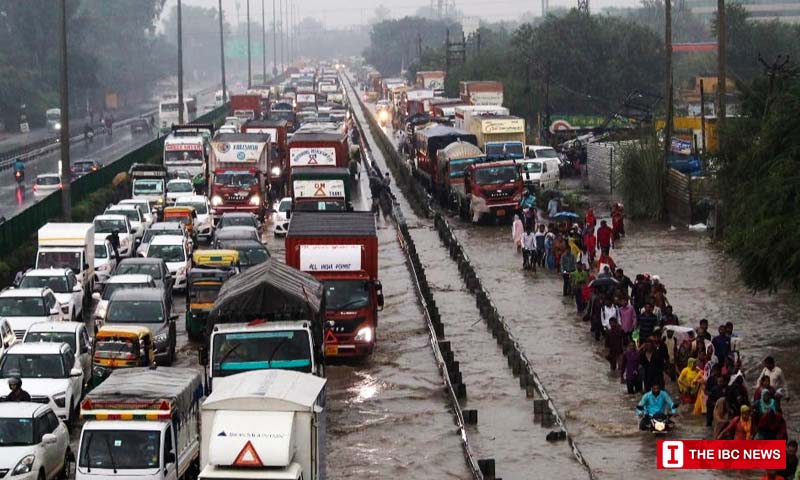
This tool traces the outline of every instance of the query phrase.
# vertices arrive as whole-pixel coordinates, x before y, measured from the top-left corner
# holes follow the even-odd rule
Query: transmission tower
[[[583,13],[589,13],[589,0],[578,0],[578,10]]]

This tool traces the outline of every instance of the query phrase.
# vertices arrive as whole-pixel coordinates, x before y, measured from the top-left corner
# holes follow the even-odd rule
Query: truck
[[[444,71],[418,71],[416,77],[416,86],[419,88],[433,90],[438,96],[444,91],[445,79],[446,75]]]
[[[316,107],[317,96],[313,89],[302,88],[298,88],[295,99],[295,110],[298,111],[305,107]]]
[[[269,164],[269,150],[270,136],[266,134],[240,133],[217,133],[211,143],[210,168],[211,172],[210,191],[212,216],[216,219],[226,212],[244,211],[253,213],[263,220],[266,209],[266,196],[268,185],[267,169]]]
[[[292,211],[352,211],[351,184],[352,180],[348,168],[340,167],[296,167],[292,170],[291,185],[291,196],[293,200]]]
[[[337,130],[307,130],[295,133],[289,142],[289,178],[291,178],[291,170],[296,167],[347,167],[349,163],[349,151],[347,133],[342,129]]]
[[[94,227],[92,223],[47,223],[38,230],[38,248],[34,269],[57,268],[69,268],[74,272],[84,291],[84,306],[90,305],[91,295],[95,280],[95,240]]]
[[[157,213],[162,212],[166,202],[166,184],[168,176],[166,168],[162,165],[155,165],[134,163],[130,168],[128,173],[132,182],[132,199],[147,199]]]
[[[88,394],[81,404],[81,417],[86,421],[80,435],[79,449],[75,480],[98,480],[112,478],[154,480],[176,480],[180,478],[195,478],[200,468],[200,407],[204,394],[201,373],[190,369],[161,367],[156,369],[146,368],[115,369],[107,379]]]
[[[441,178],[442,170],[437,163],[437,152],[454,142],[460,141],[470,143],[477,146],[477,139],[475,135],[460,129],[437,124],[433,124],[427,127],[415,130],[416,148],[416,163],[415,174],[425,183],[427,188],[434,189],[443,183]]]
[[[288,151],[287,138],[290,127],[288,121],[283,119],[267,119],[265,120],[249,120],[241,127],[242,133],[251,133],[266,134],[270,136],[270,151],[268,168],[269,176],[270,193],[273,198],[282,198],[286,193],[287,188],[288,156]]]
[[[279,370],[245,372],[219,379],[217,386],[201,406],[202,431],[200,480],[229,479],[254,480],[325,480],[326,390],[326,379],[305,373]]]
[[[513,116],[486,114],[470,115],[467,130],[477,136],[478,145],[486,154],[488,160],[507,159],[524,159],[524,147],[526,139],[525,123],[524,119]]]
[[[413,89],[407,91],[403,96],[403,100],[405,103],[405,110],[407,115],[422,114],[428,112],[430,108],[430,102],[434,97],[434,91],[429,89]]]
[[[466,169],[472,164],[486,162],[486,156],[478,147],[468,142],[456,141],[437,151],[438,166],[441,170],[441,174],[437,177],[439,182],[433,189],[438,194],[440,203],[446,206],[455,207],[459,198],[464,197],[464,177]]]
[[[459,86],[460,97],[467,105],[479,105],[502,106],[504,98],[504,90],[502,82],[496,81],[460,81]]]
[[[234,94],[230,96],[230,110],[233,115],[239,118],[243,121],[255,119],[260,119],[262,116],[262,108],[261,95],[258,93],[248,93],[246,94]]]
[[[322,283],[325,302],[325,323],[324,347],[325,357],[366,357],[374,351],[379,311],[383,308],[384,300],[381,282],[378,278],[378,246],[374,215],[370,212],[296,212],[292,216],[285,243],[285,261],[287,265],[309,273]]]
[[[163,162],[169,178],[176,178],[180,175],[188,175],[192,180],[196,188],[205,186],[206,181],[207,151],[207,141],[202,131],[213,132],[213,125],[199,125],[192,129],[187,125],[174,125],[170,134],[164,140]]]
[[[485,106],[464,105],[460,106],[456,106],[455,109],[454,126],[459,129],[466,130],[472,116],[477,115],[489,114],[498,115],[509,115],[509,109],[501,106]]]
[[[506,219],[510,221],[520,202],[524,189],[523,182],[520,170],[521,165],[513,160],[497,161],[471,164],[466,169],[464,175],[464,189],[462,194],[456,189],[451,190],[460,217],[464,220],[470,220],[474,223],[478,223],[486,219]]]

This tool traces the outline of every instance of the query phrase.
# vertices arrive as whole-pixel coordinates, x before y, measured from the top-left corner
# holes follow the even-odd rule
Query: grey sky
[[[382,3],[391,11],[390,17],[400,17],[413,14],[419,7],[431,5],[429,0],[293,0],[298,10],[298,19],[307,16],[313,17],[331,27],[340,27],[368,22],[374,15],[375,8]],[[518,18],[522,14],[528,12],[539,14],[541,10],[541,0],[455,0],[456,7],[468,16],[483,18],[489,21],[509,20]],[[222,0],[226,16],[231,23],[236,23],[237,2],[242,22],[244,21],[246,0]],[[590,7],[594,11],[611,6],[625,7],[637,5],[638,0],[590,0]],[[183,4],[217,8],[217,0],[183,0]],[[577,0],[549,0],[550,8],[559,7],[570,7],[577,4]],[[251,0],[251,16],[261,19],[261,0]],[[264,0],[267,12],[267,19],[271,18],[272,0]],[[165,11],[169,12],[178,0],[167,0]]]

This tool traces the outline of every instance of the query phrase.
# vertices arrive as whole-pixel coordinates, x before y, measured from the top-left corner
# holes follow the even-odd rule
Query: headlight
[[[67,393],[61,393],[54,395],[52,398],[53,402],[60,408],[62,408],[65,406],[66,394]]]
[[[281,173],[281,168],[276,166],[271,169],[271,174],[274,176],[279,176]]]
[[[656,431],[663,431],[665,428],[665,423],[661,421],[657,421],[656,423],[655,421],[654,427]]]
[[[212,207],[213,206],[220,206],[223,202],[222,198],[218,195],[214,195],[211,200]]]
[[[371,342],[373,334],[371,327],[364,327],[359,330],[354,338],[355,341]]]
[[[35,455],[27,455],[21,459],[12,472],[12,475],[17,475],[29,473],[31,472],[35,459]]]
[[[251,197],[249,201],[250,204],[256,206],[260,205],[260,199],[259,195],[256,194]]]
[[[167,341],[168,337],[168,333],[163,333],[156,335],[154,338],[155,343],[160,344],[164,343]]]
[[[61,128],[61,124],[62,123],[58,122],[54,125],[55,130],[60,130]]]
[[[164,199],[163,197],[159,197],[156,201],[158,204],[162,204],[164,203]]]

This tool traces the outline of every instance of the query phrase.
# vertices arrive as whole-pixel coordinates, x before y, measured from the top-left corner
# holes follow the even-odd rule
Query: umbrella
[[[601,288],[618,285],[616,284],[620,283],[612,277],[608,276],[602,276],[592,281],[589,285],[590,288]]]
[[[576,219],[581,218],[577,214],[573,212],[563,211],[557,213],[551,217],[549,218],[556,219],[564,219],[569,218]]]

